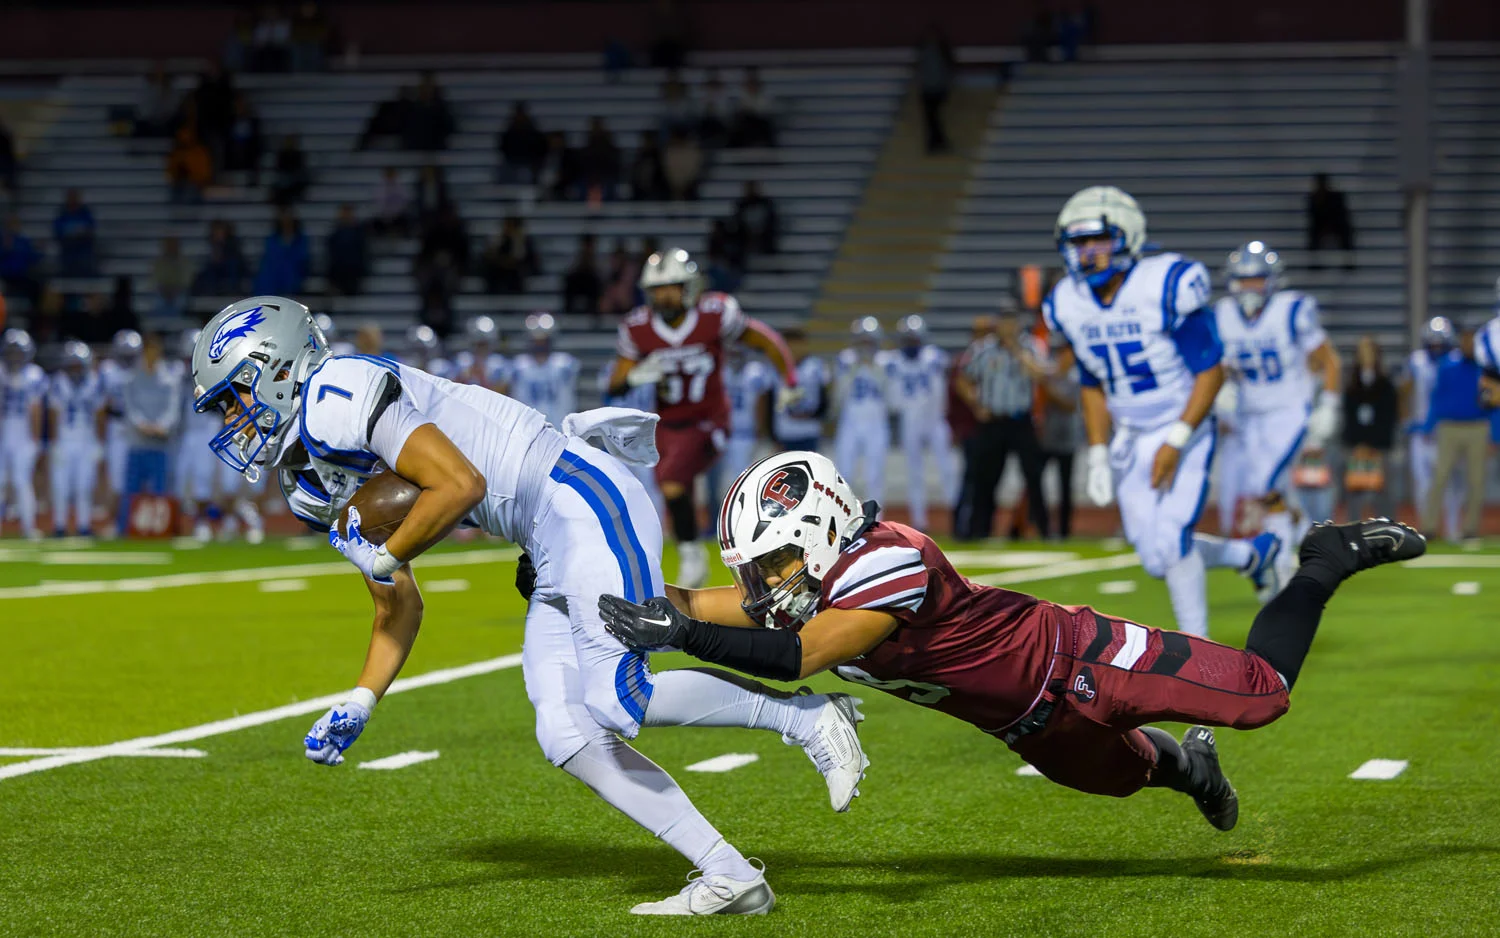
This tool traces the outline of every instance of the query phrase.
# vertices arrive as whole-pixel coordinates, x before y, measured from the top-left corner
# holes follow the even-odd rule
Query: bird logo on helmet
[[[1057,217],[1054,234],[1058,250],[1070,275],[1096,289],[1102,287],[1118,274],[1128,272],[1139,258],[1146,242],[1146,222],[1144,214],[1133,197],[1115,186],[1093,186],[1081,190],[1068,199]]]

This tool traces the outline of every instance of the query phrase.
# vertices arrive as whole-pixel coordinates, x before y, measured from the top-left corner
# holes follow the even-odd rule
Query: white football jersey
[[[878,350],[870,361],[863,359],[857,349],[847,348],[840,352],[836,361],[835,400],[838,405],[838,419],[839,423],[866,424],[886,421],[889,410],[887,383],[888,352]]]
[[[54,415],[53,434],[58,441],[97,441],[97,415],[105,404],[99,377],[92,371],[86,371],[77,380],[66,371],[58,371],[51,376],[47,392],[47,402]]]
[[[487,354],[482,369],[476,368],[475,356],[473,352],[465,350],[457,353],[453,359],[454,375],[453,380],[461,383],[480,384],[493,388],[503,388],[509,384],[511,375],[511,364],[502,354],[492,352]]]
[[[905,349],[896,349],[886,358],[887,388],[892,409],[902,415],[903,420],[939,420],[945,417],[948,392],[948,372],[950,359],[947,353],[934,345],[926,345],[916,349],[916,355],[908,355]]]
[[[30,430],[30,416],[33,405],[45,399],[48,384],[46,374],[39,365],[29,362],[19,367],[2,371],[4,381],[0,389],[0,396],[4,396],[0,408],[5,425],[24,429],[29,436]]]
[[[722,376],[726,393],[730,404],[730,435],[741,437],[755,437],[758,431],[758,405],[764,394],[774,391],[779,383],[779,375],[768,363],[756,358],[751,358],[738,365],[725,364]]]
[[[1500,314],[1480,327],[1475,336],[1475,359],[1486,371],[1500,371]]]
[[[1128,274],[1110,305],[1103,306],[1086,283],[1068,277],[1058,282],[1044,302],[1043,313],[1049,329],[1062,334],[1076,355],[1082,385],[1103,388],[1113,421],[1131,429],[1150,429],[1178,419],[1188,399],[1197,374],[1221,362],[1223,349],[1216,335],[1211,311],[1205,309],[1212,287],[1204,265],[1170,252],[1141,259]]]
[[[1255,318],[1247,318],[1234,297],[1222,297],[1214,306],[1217,327],[1224,350],[1225,379],[1238,385],[1238,414],[1260,414],[1286,409],[1303,409],[1311,403],[1316,388],[1307,361],[1309,355],[1323,344],[1327,338],[1319,322],[1317,301],[1310,296],[1295,291],[1283,290],[1272,295]]]
[[[329,500],[321,517],[323,525],[338,512],[364,480],[387,466],[393,466],[410,433],[426,423],[435,424],[485,476],[487,493],[468,519],[488,532],[525,545],[548,476],[566,444],[562,434],[548,426],[542,413],[486,388],[452,382],[385,359],[359,355],[326,359],[304,383],[297,432],[308,460],[284,457],[280,468],[294,470],[311,467]],[[288,474],[282,474],[283,491],[287,488]]]
[[[777,407],[773,415],[773,432],[777,440],[806,440],[818,438],[822,433],[821,420],[817,415],[822,406],[828,380],[828,370],[822,359],[815,356],[808,356],[799,361],[797,367],[798,386],[802,391],[802,397],[789,409]]]
[[[1436,377],[1436,362],[1426,348],[1419,347],[1411,353],[1405,365],[1404,377],[1411,382],[1411,395],[1409,405],[1408,428],[1418,428],[1425,426],[1432,392]]]
[[[539,362],[532,354],[523,354],[512,360],[508,384],[510,395],[521,402],[542,412],[554,427],[560,427],[564,417],[577,410],[577,394],[576,387],[580,364],[572,354],[554,350]]]

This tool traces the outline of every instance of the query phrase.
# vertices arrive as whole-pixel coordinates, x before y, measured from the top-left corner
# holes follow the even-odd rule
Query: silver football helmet
[[[1095,288],[1102,287],[1117,274],[1132,269],[1145,246],[1147,228],[1144,213],[1131,195],[1114,186],[1092,186],[1077,192],[1068,199],[1058,215],[1054,230],[1054,239],[1070,276]],[[1085,247],[1081,242],[1095,239],[1108,235],[1110,242],[1103,265],[1099,264],[1098,249]]]
[[[61,359],[61,367],[75,378],[80,377],[89,370],[92,364],[92,352],[87,344],[76,340],[69,340],[63,344]]]
[[[524,323],[524,327],[527,333],[530,347],[533,353],[540,355],[550,351],[552,340],[557,328],[555,319],[549,312],[539,312],[528,315]]]
[[[1240,246],[1229,254],[1226,263],[1227,289],[1247,316],[1256,317],[1262,309],[1268,298],[1278,290],[1282,264],[1281,255],[1260,240],[1253,240]]]
[[[646,293],[648,303],[655,309],[651,295],[653,288],[672,285],[682,285],[682,307],[678,309],[656,309],[658,314],[668,318],[679,315],[696,304],[701,287],[699,269],[686,250],[679,248],[667,248],[649,256],[644,263],[638,282],[640,289]]]
[[[924,342],[926,338],[927,328],[924,318],[916,313],[900,318],[897,324],[897,335],[903,342],[912,343]]]
[[[1436,316],[1429,320],[1424,329],[1422,343],[1434,356],[1445,352],[1456,346],[1456,331],[1452,323],[1446,316]]]
[[[279,296],[258,296],[235,302],[213,317],[201,331],[191,359],[195,390],[195,411],[218,413],[225,424],[209,445],[220,459],[255,482],[262,466],[275,464],[281,456],[301,406],[300,389],[305,380],[329,354],[328,342],[306,305]]]
[[[35,344],[28,332],[19,328],[6,329],[3,335],[3,356],[4,362],[12,367],[18,366],[32,361],[35,355]]]
[[[122,329],[115,333],[111,341],[111,357],[122,364],[128,366],[134,363],[141,353],[144,345],[143,339],[138,331],[130,329]]]

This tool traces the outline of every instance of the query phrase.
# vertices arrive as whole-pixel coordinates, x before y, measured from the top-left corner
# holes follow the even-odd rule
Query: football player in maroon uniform
[[[959,574],[930,537],[906,525],[875,521],[875,503],[861,505],[829,459],[812,452],[789,452],[763,459],[746,470],[729,490],[718,519],[722,554],[738,585],[697,591],[666,586],[666,595],[639,605],[606,595],[600,604],[607,628],[628,645],[644,648],[671,647],[757,676],[790,681],[830,668],[841,676],[957,717],[1000,739],[1049,779],[1084,792],[1124,797],[1150,785],[1187,793],[1214,827],[1229,831],[1237,822],[1238,796],[1220,768],[1211,726],[1258,728],[1282,716],[1328,600],[1342,581],[1360,570],[1422,555],[1426,540],[1412,528],[1383,519],[1314,527],[1301,546],[1301,567],[1282,592],[1257,613],[1244,650],[977,583]],[[1192,722],[1181,744],[1149,722]]]
[[[647,258],[639,282],[649,301],[629,314],[618,329],[616,364],[609,380],[608,394],[621,395],[635,387],[654,384],[660,423],[656,432],[660,458],[655,475],[667,507],[680,555],[679,582],[690,588],[700,586],[707,576],[706,552],[698,540],[698,525],[693,498],[694,480],[714,464],[727,439],[730,408],[722,377],[725,344],[740,342],[764,353],[780,372],[788,388],[796,385],[795,361],[781,336],[773,329],[743,313],[735,297],[721,292],[698,293],[698,269],[684,249],[670,248]],[[734,473],[746,467],[733,466]]]

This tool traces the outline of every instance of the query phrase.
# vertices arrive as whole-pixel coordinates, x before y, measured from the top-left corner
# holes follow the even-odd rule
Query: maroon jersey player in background
[[[1229,831],[1237,821],[1238,797],[1219,765],[1211,726],[1256,729],[1282,716],[1328,600],[1342,580],[1363,569],[1421,555],[1426,543],[1415,530],[1383,519],[1315,527],[1302,544],[1300,569],[1283,591],[1258,612],[1243,650],[972,582],[957,572],[930,537],[905,525],[875,521],[875,504],[861,505],[828,459],[808,451],[768,456],[745,471],[729,490],[719,516],[720,544],[737,586],[693,591],[667,586],[666,595],[639,606],[609,595],[600,600],[606,627],[629,646],[681,648],[696,657],[763,677],[791,682],[831,667],[841,676],[957,717],[998,738],[1052,781],[1089,793],[1124,797],[1150,785],[1187,793],[1214,827]],[[1182,743],[1148,722],[1193,722]]]
[[[795,361],[781,336],[767,325],[744,315],[735,297],[719,292],[698,293],[698,269],[683,249],[669,248],[647,259],[639,282],[649,302],[628,315],[619,327],[616,363],[609,382],[609,394],[620,395],[639,385],[654,384],[660,421],[656,436],[661,457],[656,469],[657,482],[666,503],[680,555],[678,582],[694,588],[705,581],[708,569],[705,549],[698,541],[699,526],[693,501],[694,481],[715,463],[727,437],[730,407],[722,379],[724,352],[727,343],[741,342],[764,353],[779,370],[788,388],[796,385]]]

